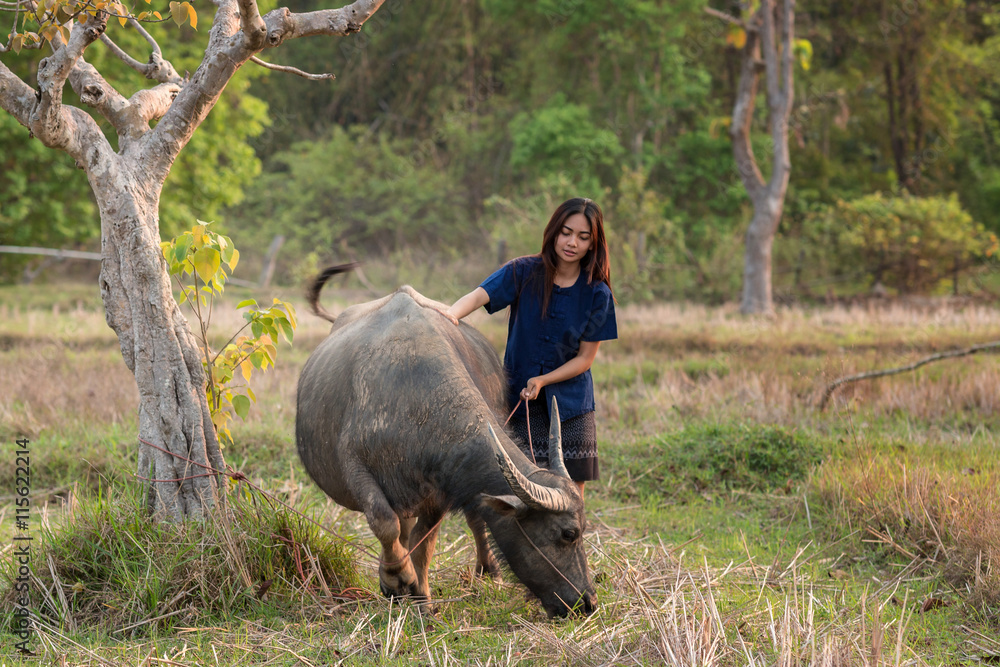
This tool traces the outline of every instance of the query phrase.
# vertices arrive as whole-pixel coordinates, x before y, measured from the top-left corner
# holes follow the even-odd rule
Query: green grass
[[[822,445],[812,437],[778,426],[709,423],[688,425],[678,431],[618,448],[613,455],[627,481],[619,486],[618,497],[626,502],[631,498],[653,498],[670,502],[681,502],[694,495],[739,490],[768,492],[781,487],[790,493],[793,483],[802,481],[822,459]]]

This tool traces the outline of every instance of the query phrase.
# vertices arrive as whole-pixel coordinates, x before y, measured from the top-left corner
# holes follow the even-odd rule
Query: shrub
[[[447,239],[449,243],[460,247],[479,239],[479,230],[467,223],[466,203],[445,170],[438,145],[430,139],[420,142],[393,138],[384,133],[372,133],[365,127],[353,126],[345,129],[335,125],[324,139],[297,143],[271,156],[267,171],[228,225],[241,246],[264,249],[278,233],[288,237],[280,255],[293,264],[315,251],[323,263],[331,256],[343,260],[352,257],[352,249],[385,254],[405,248],[436,246],[435,239]]]
[[[822,449],[816,441],[797,432],[777,426],[742,424],[700,424],[686,427],[677,432],[657,437],[624,453],[629,474],[636,480],[630,491],[641,496],[682,496],[708,490],[738,489],[764,491],[787,486],[789,482],[804,479],[811,469],[821,461]]]
[[[664,214],[668,203],[665,198],[647,185],[648,175],[647,170],[624,167],[614,196],[605,208],[609,244],[615,275],[616,296],[628,302],[649,301],[654,298],[654,292],[666,288],[674,297],[682,293],[684,285],[694,281],[688,276],[679,276],[678,266],[686,261],[684,239],[681,229]]]
[[[942,280],[952,278],[955,272],[977,259],[992,256],[998,250],[998,240],[964,210],[955,195],[948,197],[885,196],[875,193],[847,202],[840,202],[828,214],[837,232],[837,243],[856,257],[874,279],[902,293],[928,292]]]

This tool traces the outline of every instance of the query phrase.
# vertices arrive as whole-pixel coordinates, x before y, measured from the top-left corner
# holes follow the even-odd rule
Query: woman
[[[618,338],[602,209],[590,199],[574,198],[559,205],[544,229],[541,253],[514,259],[487,278],[480,286],[454,303],[446,313],[455,323],[482,305],[490,314],[511,306],[504,366],[508,377],[510,410],[525,401],[525,408],[518,408],[509,424],[523,451],[540,465],[548,465],[548,407],[553,396],[557,399],[561,420],[565,467],[583,495],[584,482],[599,479],[593,383],[590,369],[602,341]]]

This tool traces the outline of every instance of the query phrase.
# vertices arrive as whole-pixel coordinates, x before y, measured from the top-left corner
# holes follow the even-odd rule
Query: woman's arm
[[[554,370],[541,376],[534,377],[529,379],[526,387],[522,390],[520,395],[523,400],[535,400],[543,387],[570,379],[583,373],[590,369],[600,346],[600,341],[593,342],[581,341],[577,356]]]
[[[486,290],[479,286],[475,290],[462,297],[451,306],[443,313],[457,325],[460,320],[475,310],[489,303],[490,298]]]

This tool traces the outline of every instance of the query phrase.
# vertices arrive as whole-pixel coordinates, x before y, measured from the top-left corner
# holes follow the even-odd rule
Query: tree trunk
[[[159,187],[151,188],[140,179],[119,171],[117,178],[92,182],[100,208],[103,241],[100,286],[108,325],[117,333],[124,360],[135,377],[139,392],[138,477],[148,479],[148,510],[158,519],[200,518],[217,502],[221,479],[186,459],[221,470],[224,464],[205,396],[205,376],[198,346],[172,293],[169,275],[159,246],[158,213]]]
[[[746,237],[744,275],[741,308],[742,314],[770,314],[773,310],[771,275],[772,245],[781,217],[791,169],[788,141],[789,119],[794,97],[793,80],[794,0],[765,0],[745,26],[747,39],[743,49],[741,69],[730,126],[736,169],[753,205],[754,212]],[[754,155],[750,136],[760,73],[765,75],[767,100],[771,133],[771,173],[767,181],[763,176]]]
[[[773,309],[772,288],[772,252],[774,233],[780,220],[782,207],[780,202],[769,201],[755,207],[751,223],[746,233],[741,311],[746,314],[755,313],[768,313]]]
[[[264,288],[268,287],[275,271],[277,260],[277,256],[286,239],[284,235],[276,235],[272,240],[267,252],[258,282],[258,286]]]

